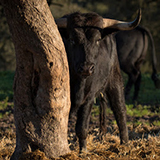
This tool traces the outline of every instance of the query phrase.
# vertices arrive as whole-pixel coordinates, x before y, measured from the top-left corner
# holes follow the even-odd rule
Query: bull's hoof
[[[121,140],[120,144],[128,144],[128,137],[126,135],[126,138],[122,140]]]
[[[87,148],[84,148],[80,150],[79,153],[79,157],[83,158],[83,157],[87,155],[89,151],[88,152]]]
[[[86,147],[82,147],[84,148],[80,149],[80,153],[84,153],[88,152],[87,148]]]

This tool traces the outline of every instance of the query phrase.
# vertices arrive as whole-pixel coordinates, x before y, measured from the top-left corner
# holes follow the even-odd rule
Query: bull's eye
[[[70,43],[71,45],[75,45],[75,41],[72,39],[70,39]]]

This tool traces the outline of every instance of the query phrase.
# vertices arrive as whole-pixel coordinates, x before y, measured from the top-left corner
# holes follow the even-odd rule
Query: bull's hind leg
[[[99,117],[100,123],[100,134],[101,136],[106,134],[107,129],[106,126],[106,111],[107,101],[104,94],[101,92],[98,98],[99,99],[100,111]]]
[[[141,75],[140,71],[137,66],[133,67],[135,66],[132,66],[132,70],[126,74],[128,74],[128,80],[127,84],[125,88],[125,99],[127,100],[129,99],[130,91],[133,85],[135,86],[134,91],[133,100],[135,101],[137,99],[139,91],[141,79]]]
[[[135,83],[135,88],[133,98],[134,101],[137,100],[140,88],[141,80],[141,72],[139,72],[138,76]]]
[[[133,73],[129,73],[128,76],[128,81],[125,88],[125,99],[128,100],[129,100],[130,96],[130,92],[133,85],[135,81],[135,76],[133,75],[131,74]]]
[[[117,71],[114,75],[113,80],[112,78],[109,84],[108,83],[107,91],[108,99],[110,103],[111,108],[114,114],[117,124],[119,128],[120,136],[121,143],[125,143],[128,142],[128,133],[126,115],[126,110],[124,94],[123,89],[123,83],[122,78],[119,72],[117,74]]]
[[[77,117],[76,130],[76,134],[79,139],[79,141],[80,153],[88,151],[87,150],[87,143],[86,139],[88,134],[89,122],[90,120],[91,110],[93,103],[89,105],[83,105],[79,108]]]

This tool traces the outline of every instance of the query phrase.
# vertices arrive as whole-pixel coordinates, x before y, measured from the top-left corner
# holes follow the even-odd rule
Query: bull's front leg
[[[110,102],[111,107],[115,117],[117,124],[119,128],[121,144],[124,143],[128,142],[128,132],[127,123],[126,110],[124,94],[123,88],[123,81],[119,71],[114,74],[114,79],[112,79],[108,86],[106,91],[107,91],[108,98]]]
[[[81,153],[86,152],[87,150],[87,143],[86,139],[88,134],[89,123],[91,114],[91,111],[93,103],[89,103],[91,104],[85,104],[80,107],[78,111],[76,126],[76,134],[79,139],[80,154]]]

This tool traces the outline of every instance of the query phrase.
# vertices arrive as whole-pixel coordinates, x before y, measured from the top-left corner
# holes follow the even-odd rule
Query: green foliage
[[[98,105],[94,105],[93,109],[92,110],[92,116],[94,117],[99,115],[99,106]]]
[[[160,121],[155,121],[154,120],[153,125],[158,126],[160,126]]]
[[[8,104],[8,99],[10,98],[6,97],[1,103],[0,101],[0,109],[6,109]]]
[[[127,115],[140,117],[145,116],[149,116],[154,114],[154,113],[150,111],[150,107],[152,106],[148,106],[144,105],[145,106],[141,105],[137,105],[135,108],[134,105],[126,105],[127,109]]]
[[[6,115],[7,115],[11,113],[12,112],[11,108],[13,108],[13,102],[8,102],[9,98],[7,97],[2,101],[0,101],[0,118],[3,118],[5,114]],[[8,107],[9,105],[9,109]]]
[[[13,90],[12,85],[13,87],[14,72],[8,71],[0,71],[0,118],[2,118],[6,115],[10,114],[12,112],[13,104]]]
[[[160,89],[157,89],[154,84],[154,83],[151,78],[151,74],[142,74],[141,83],[140,90],[137,102],[137,104],[148,105],[156,105],[160,104]],[[133,86],[131,92],[130,98],[131,97],[126,103],[128,104],[132,104],[133,103],[131,99],[133,96],[134,88]],[[123,75],[125,86],[126,84],[128,79],[127,75],[123,73]]]
[[[4,71],[2,72],[1,70],[0,75],[0,101],[4,100],[4,98],[5,100],[7,96],[8,98],[8,100],[11,101],[13,100],[13,90],[12,85],[13,87],[14,72],[8,71]]]
[[[0,24],[0,71],[9,70],[15,70],[15,62],[16,60],[15,61],[14,47],[12,42],[11,37],[9,30],[9,28],[7,24],[6,19],[4,15],[2,6],[0,4],[0,21],[1,19]]]

